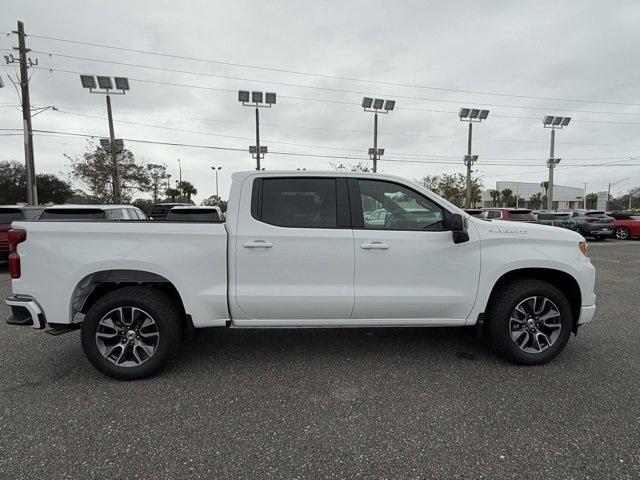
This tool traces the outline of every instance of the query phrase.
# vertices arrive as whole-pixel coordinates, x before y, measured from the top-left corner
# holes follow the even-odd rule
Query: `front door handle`
[[[262,240],[254,240],[256,241],[251,241],[243,243],[243,247],[248,248],[270,248],[274,245],[272,243]]]
[[[381,242],[374,241],[374,242],[362,244],[361,247],[362,249],[373,250],[385,250],[390,248],[390,246]]]

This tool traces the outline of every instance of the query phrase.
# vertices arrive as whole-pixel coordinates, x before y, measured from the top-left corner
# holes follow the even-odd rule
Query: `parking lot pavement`
[[[598,270],[597,283],[598,306],[595,322],[582,328],[558,359],[542,367],[517,367],[498,360],[466,329],[299,330],[295,331],[204,331],[161,376],[130,383],[111,380],[96,372],[83,357],[77,331],[57,338],[23,328],[0,325],[0,478],[14,480],[26,478],[142,478],[396,478],[640,478],[640,338],[638,296],[640,272],[640,241],[611,241],[590,243],[590,255]],[[0,264],[0,297],[10,293],[6,266]],[[0,315],[5,318],[8,310],[3,304]]]

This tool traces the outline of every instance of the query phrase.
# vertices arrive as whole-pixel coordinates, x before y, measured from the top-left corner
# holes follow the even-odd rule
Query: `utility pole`
[[[628,177],[617,181],[608,183],[608,189],[607,194],[606,205],[605,210],[609,211],[611,191],[611,187],[616,185],[626,180],[627,180],[631,179]]]
[[[17,21],[17,31],[13,32],[18,34],[18,47],[14,49],[19,51],[20,79],[23,121],[24,142],[27,196],[27,203],[30,205],[37,205],[38,201],[36,179],[34,163],[33,132],[32,134],[31,112],[27,57],[27,53],[31,50],[26,48],[25,41],[24,25],[22,21]]]
[[[373,173],[377,172],[377,168],[378,152],[377,144],[378,120],[378,113],[376,112],[374,116],[374,142],[373,163]]]
[[[583,209],[586,210],[587,206],[587,184],[585,181],[584,185],[583,202]]]
[[[182,176],[181,163],[181,159],[177,159],[179,166],[179,183],[182,183]]]

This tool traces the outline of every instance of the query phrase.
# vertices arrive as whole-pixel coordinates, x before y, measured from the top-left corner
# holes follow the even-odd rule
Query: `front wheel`
[[[534,279],[520,279],[501,287],[496,293],[488,310],[487,321],[488,335],[493,348],[499,354],[513,363],[527,365],[544,364],[558,355],[564,348],[570,336],[572,328],[572,316],[570,306],[565,296],[554,286],[546,282]]]
[[[82,325],[81,338],[83,349],[88,359],[99,371],[113,378],[128,380],[146,378],[158,372],[166,363],[177,348],[182,335],[182,323],[178,309],[171,300],[160,291],[151,288],[135,286],[123,288],[110,292],[98,300],[89,310]]]
[[[615,237],[621,240],[626,240],[630,238],[630,233],[628,228],[624,227],[620,227],[615,230]]]

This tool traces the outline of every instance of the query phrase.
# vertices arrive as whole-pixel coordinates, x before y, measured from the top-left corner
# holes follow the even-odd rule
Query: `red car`
[[[484,211],[484,217],[488,219],[496,219],[510,221],[529,223],[540,223],[530,209],[514,208],[486,208]]]
[[[619,212],[613,212],[609,215],[614,218],[614,223],[613,225],[615,237],[622,240],[630,239],[636,237],[640,237],[640,216],[633,216]]]
[[[44,208],[40,207],[12,206],[0,206],[0,261],[7,260],[9,255],[9,243],[7,237],[7,233],[10,228],[13,221],[24,220],[36,220]]]

